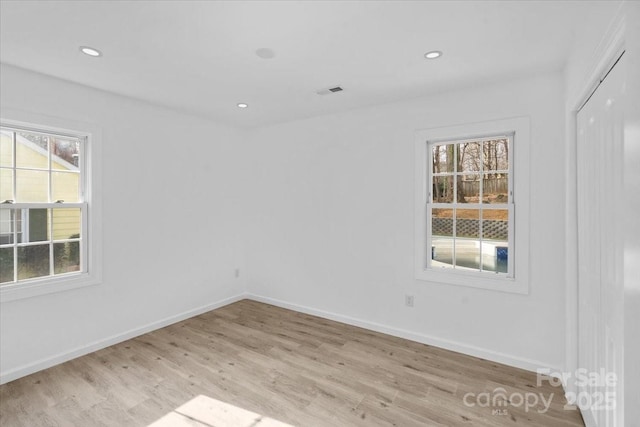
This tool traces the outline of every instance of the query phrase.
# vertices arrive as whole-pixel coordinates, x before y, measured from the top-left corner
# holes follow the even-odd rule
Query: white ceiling
[[[105,90],[161,104],[237,126],[251,127],[397,100],[562,67],[571,50],[577,29],[612,13],[614,2],[582,1],[389,1],[349,2],[327,1],[304,2],[282,1],[0,1],[0,61]],[[90,58],[78,52],[81,44],[102,50],[103,58]],[[315,91],[335,85],[344,86],[344,92],[319,97]],[[263,60],[254,53],[258,48],[272,48],[277,57]],[[439,60],[425,60],[422,54],[435,49],[445,52]],[[245,101],[250,107],[241,111],[235,105]]]

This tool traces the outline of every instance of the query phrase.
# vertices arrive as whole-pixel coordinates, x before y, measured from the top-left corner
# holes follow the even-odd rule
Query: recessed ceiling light
[[[259,57],[265,59],[271,59],[275,57],[275,53],[272,49],[268,48],[258,48],[255,53]]]
[[[440,57],[441,55],[442,57],[442,52],[440,51],[429,51],[431,52],[427,52],[424,56],[428,59],[435,59]]]
[[[238,103],[237,106],[238,108],[242,108],[243,109],[248,107],[248,104],[244,103]]]
[[[95,57],[99,57],[103,55],[102,54],[99,50],[89,47],[85,46],[81,46],[80,49],[81,52],[89,56]]]

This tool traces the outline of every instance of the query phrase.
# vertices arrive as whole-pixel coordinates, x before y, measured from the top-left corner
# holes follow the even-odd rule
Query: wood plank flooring
[[[577,410],[565,410],[562,389],[545,382],[537,388],[535,374],[484,360],[248,300],[238,302],[0,386],[0,425],[13,427],[64,426],[168,426],[235,427],[298,426],[493,426],[583,426],[582,420]],[[542,402],[526,411],[517,396],[540,395],[552,400],[547,412]],[[502,388],[512,402],[486,407],[480,393],[494,398],[496,388]]]

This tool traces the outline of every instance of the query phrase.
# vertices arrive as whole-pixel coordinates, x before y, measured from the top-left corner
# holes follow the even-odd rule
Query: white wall
[[[241,225],[241,201],[244,193],[243,168],[243,134],[230,128],[161,108],[8,66],[2,65],[0,85],[2,95],[0,111],[19,110],[95,124],[102,129],[103,283],[97,286],[3,303],[0,312],[0,369],[3,381],[82,352],[89,345],[99,346],[141,331],[147,325],[159,325],[165,319],[243,294],[244,280],[234,278],[234,269],[242,266]]]
[[[255,131],[251,136],[254,175],[248,234],[248,292],[279,303],[357,323],[531,369],[538,366],[559,369],[564,365],[564,88],[561,72],[481,87],[272,126]],[[531,222],[530,295],[521,295],[423,282],[414,279],[414,130],[512,117],[529,115],[531,122]],[[415,295],[415,308],[404,307],[404,294]]]

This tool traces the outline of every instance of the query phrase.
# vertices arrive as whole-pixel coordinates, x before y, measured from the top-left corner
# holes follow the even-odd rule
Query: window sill
[[[2,303],[54,293],[95,285],[100,283],[100,279],[87,273],[68,275],[54,278],[48,277],[21,283],[7,285],[3,285],[0,289],[0,303]]]
[[[416,279],[427,282],[460,286],[525,295],[529,294],[528,282],[503,275],[470,271],[453,270],[448,268],[431,268],[429,269],[419,269],[416,273]]]

